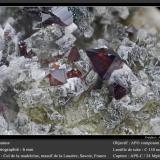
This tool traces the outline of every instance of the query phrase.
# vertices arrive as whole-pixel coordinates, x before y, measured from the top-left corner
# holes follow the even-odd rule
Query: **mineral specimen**
[[[98,6],[94,7],[76,6],[50,6],[48,7],[10,7],[1,8],[0,17],[1,17],[0,24],[0,115],[1,135],[25,135],[37,135],[42,134],[49,135],[80,134],[78,135],[117,134],[159,134],[160,96],[160,57],[159,52],[160,48],[159,23],[158,18],[160,15],[159,11],[154,7],[138,7]]]

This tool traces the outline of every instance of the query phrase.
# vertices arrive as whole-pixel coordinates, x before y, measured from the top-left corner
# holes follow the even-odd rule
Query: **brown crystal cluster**
[[[87,55],[91,61],[94,71],[98,73],[99,77],[103,80],[107,81],[110,77],[112,73],[116,70],[123,68],[123,65],[124,63],[118,55],[113,50],[105,48],[100,48],[98,49],[87,49],[86,52]],[[49,79],[50,85],[53,86],[63,85],[67,80],[68,78],[79,77],[77,78],[82,78],[83,76],[81,72],[81,71],[76,68],[67,71],[64,69],[60,69],[59,70],[60,66],[58,63],[57,64],[58,58],[55,59],[57,60],[51,63],[50,63],[53,70],[51,70],[49,74],[47,76]],[[107,86],[109,90],[111,96],[113,96],[116,100],[120,99],[125,96],[128,92],[128,88],[127,88],[122,84],[118,82],[112,82],[114,83],[110,84]],[[77,46],[76,48],[75,46],[71,48],[68,55],[67,60],[69,64],[72,64],[77,61],[80,60],[80,56]]]
[[[65,82],[66,84],[66,82],[68,78],[72,78],[76,77],[80,78],[82,75],[81,71],[80,71],[76,68],[74,68],[68,71],[65,69],[60,69],[60,63],[59,65],[58,60],[62,58],[62,56],[58,57],[58,56],[54,57],[53,58],[53,59],[46,61],[50,67],[50,72],[47,76],[49,80],[50,85],[53,86],[63,85]],[[68,57],[67,55],[67,60],[69,64],[72,64],[80,59],[80,55],[77,47],[73,46],[69,52]]]
[[[83,79],[85,77],[79,69],[75,67],[74,63],[80,60],[81,57],[78,48],[74,45],[67,54],[67,64],[68,64],[72,67],[70,70],[64,69],[62,69],[60,64],[58,63],[59,59],[64,58],[63,55],[50,58],[42,61],[42,64],[47,64],[50,69],[49,68],[49,73],[47,76],[49,80],[50,85],[53,86],[64,85],[62,84],[66,83],[68,78],[73,78],[75,77]],[[97,49],[88,49],[87,48],[86,53],[90,60],[92,64],[94,71],[98,73],[99,77],[103,80],[108,81],[114,71],[123,68],[124,63],[118,55],[113,50],[106,48],[99,48]],[[47,13],[43,12],[41,15],[42,19],[42,24],[49,25],[53,24],[54,23],[58,24],[61,26],[68,26],[73,23],[73,15],[71,11],[69,11],[67,7],[58,7],[56,8],[52,7]],[[108,86],[107,86],[109,90],[111,95],[116,99],[120,99],[128,93],[128,89],[122,84],[116,81],[112,83],[114,84],[108,84]],[[27,58],[32,58],[33,54],[32,55],[32,51],[28,52],[26,43],[24,41],[20,41],[19,46],[20,56],[23,56]],[[131,27],[126,28],[126,32],[130,35],[133,35],[136,31],[136,30],[133,26],[129,26]]]

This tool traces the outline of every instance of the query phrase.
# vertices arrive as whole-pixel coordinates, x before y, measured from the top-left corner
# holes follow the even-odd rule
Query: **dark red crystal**
[[[72,70],[67,72],[67,77],[70,78],[77,77],[81,77],[82,75],[82,73],[77,69],[72,69]]]
[[[80,59],[80,55],[77,47],[73,46],[75,47],[72,47],[68,56],[68,62],[71,63],[78,61]]]
[[[109,86],[109,88],[110,94],[117,100],[121,99],[123,97],[127,94],[127,88],[121,85],[122,84],[115,83]]]
[[[86,52],[92,63],[94,69],[99,75],[103,80],[103,77],[109,68],[116,56],[112,54],[110,54],[108,49],[104,48],[99,48],[101,49],[90,49],[86,50]]]
[[[31,49],[28,53],[27,50],[27,46],[26,42],[22,41],[21,40],[18,44],[20,55],[20,56],[24,56],[26,58],[32,58],[34,56],[36,55],[32,52],[32,51]]]
[[[20,41],[18,44],[20,53],[20,56],[22,56],[26,57],[27,55],[27,45],[24,41]]]

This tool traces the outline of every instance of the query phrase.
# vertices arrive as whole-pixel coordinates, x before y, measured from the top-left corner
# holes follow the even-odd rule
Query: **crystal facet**
[[[72,63],[79,60],[80,59],[80,55],[78,50],[77,47],[72,47],[68,56],[68,62],[71,63]]]

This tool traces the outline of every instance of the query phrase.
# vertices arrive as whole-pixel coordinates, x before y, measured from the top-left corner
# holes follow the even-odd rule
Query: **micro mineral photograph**
[[[84,6],[49,6],[13,7],[1,6],[0,9],[0,135],[160,135],[160,8],[156,7],[99,6],[90,7]]]

